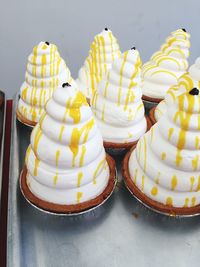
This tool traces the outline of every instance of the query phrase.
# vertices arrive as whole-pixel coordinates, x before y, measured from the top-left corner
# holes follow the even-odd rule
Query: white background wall
[[[41,40],[52,42],[57,44],[61,55],[66,61],[75,79],[79,69],[88,53],[90,44],[95,34],[99,33],[104,27],[110,28],[119,41],[122,51],[134,46],[138,48],[144,61],[148,60],[152,53],[159,48],[160,45],[168,35],[172,31],[178,28],[184,28],[191,33],[191,40],[192,44],[190,62],[192,63],[197,56],[200,55],[200,1],[196,0],[131,0],[125,0],[121,1],[113,0],[49,0],[0,0],[0,86],[6,93],[8,97],[13,97],[15,93],[19,90],[20,86],[24,79],[25,70],[27,58],[33,47]]]

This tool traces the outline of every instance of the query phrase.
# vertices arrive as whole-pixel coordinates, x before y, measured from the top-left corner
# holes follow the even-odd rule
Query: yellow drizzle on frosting
[[[143,137],[144,143],[144,172],[146,172],[146,167],[147,153],[147,147],[146,140],[145,136]]]
[[[62,141],[62,137],[65,127],[66,126],[62,125],[60,130],[59,137],[59,141]]]
[[[82,167],[83,165],[84,157],[86,152],[86,148],[83,144],[80,158],[79,166]]]
[[[166,153],[164,151],[161,156],[161,159],[164,160],[166,159]]]
[[[173,201],[172,197],[167,197],[166,201],[166,205],[171,206],[173,206]]]
[[[80,187],[82,176],[83,178],[83,173],[81,172],[78,173],[77,187]]]
[[[137,175],[138,173],[138,169],[135,169],[134,178],[134,183],[136,184]]]
[[[151,190],[151,192],[152,196],[156,196],[158,194],[158,190],[156,186],[154,186]]]
[[[189,198],[187,197],[185,198],[184,207],[188,207],[189,202]]]
[[[37,176],[38,169],[39,163],[39,159],[35,158],[34,172],[34,176]]]
[[[192,201],[191,199],[192,204],[191,205],[192,207],[195,206],[196,202],[196,197],[192,197]]]
[[[124,54],[124,56],[122,64],[120,71],[120,79],[118,91],[118,107],[120,104],[121,94],[122,84],[123,72],[125,64],[127,59],[128,53],[128,52],[127,50]]]
[[[142,187],[141,188],[143,192],[144,189],[144,185],[145,177],[146,176],[142,175]]]
[[[28,160],[31,152],[31,145],[29,145],[27,150],[26,153],[25,160],[26,166],[28,164]]]
[[[54,177],[54,186],[56,186],[58,178],[58,174],[56,172],[56,175]]]
[[[193,191],[193,187],[195,182],[195,177],[193,176],[191,177],[190,178],[190,182],[191,186],[190,187],[190,191]]]
[[[81,199],[83,195],[83,192],[77,192],[77,203],[80,203]]]
[[[58,163],[60,155],[60,150],[57,150],[56,153],[56,166],[58,166]]]
[[[176,165],[179,166],[182,160],[181,151],[184,148],[186,140],[186,133],[188,129],[194,106],[194,102],[195,100],[194,96],[192,96],[188,94],[186,98],[186,96],[187,95],[183,94],[178,97],[178,105],[179,109],[176,113],[174,117],[174,122],[176,122],[179,118],[179,121],[181,128],[179,132],[179,135],[177,143],[177,150],[176,161]],[[186,101],[187,99],[187,109],[186,111],[182,111],[184,110],[184,104]],[[195,164],[194,162],[194,166],[196,166]]]
[[[169,128],[168,133],[168,140],[170,140],[174,131],[174,128]]]
[[[175,190],[176,187],[178,182],[177,179],[176,175],[175,174],[172,178],[171,183],[171,189],[172,191]]]
[[[96,184],[96,178],[100,169],[106,162],[106,160],[104,159],[101,161],[100,162],[97,167],[93,175],[93,184]]]
[[[33,149],[36,155],[37,155],[37,151],[39,142],[42,135],[42,132],[39,125],[38,125],[34,140],[34,145]]]
[[[76,166],[75,165],[75,159],[78,153],[78,147],[80,140],[81,137],[84,132],[83,141],[83,143],[86,143],[89,133],[92,128],[94,124],[94,119],[92,119],[86,123],[80,130],[78,128],[74,128],[72,132],[71,139],[69,146],[73,154],[72,167]]]

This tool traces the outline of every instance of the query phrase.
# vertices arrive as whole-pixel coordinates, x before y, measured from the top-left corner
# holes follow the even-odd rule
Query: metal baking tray
[[[134,267],[132,266],[143,267],[151,266],[174,267],[199,266],[200,258],[200,217],[188,218],[183,219],[164,216],[150,211],[133,198],[125,187],[120,174],[120,164],[122,160],[122,156],[117,156],[118,176],[119,181],[115,190],[112,196],[105,204],[89,213],[73,217],[61,217],[45,214],[29,205],[20,193],[18,180],[21,169],[24,163],[24,155],[29,142],[30,130],[17,123],[15,115],[13,115],[13,124],[10,174],[9,191],[8,229],[7,262],[9,267],[64,267],[68,266],[73,267]]]
[[[0,91],[0,210],[1,208],[1,198],[2,180],[2,175],[3,161],[3,157],[4,139],[5,121],[6,107],[5,100],[5,96],[4,92]]]

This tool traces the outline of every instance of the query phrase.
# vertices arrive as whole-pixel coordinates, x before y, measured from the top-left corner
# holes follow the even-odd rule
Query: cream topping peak
[[[106,157],[102,138],[97,128],[90,108],[83,94],[73,85],[66,82],[54,91],[52,98],[47,102],[44,112],[39,122],[35,127],[31,135],[31,143],[26,154],[26,165],[28,170],[27,183],[32,192],[41,199],[58,204],[75,204],[90,200],[102,193],[108,183],[109,175],[109,169],[106,161]]]
[[[120,54],[119,46],[117,40],[112,33],[112,31],[104,29],[101,33],[96,35],[90,47],[89,55],[88,55],[82,68],[80,69],[77,81],[79,87],[82,92],[89,98],[91,97],[93,92],[97,89],[97,85],[105,74],[110,68],[115,58],[119,57],[121,53]]]
[[[22,116],[29,120],[33,122],[38,122],[39,119],[44,110],[44,107],[49,98],[52,96],[54,90],[66,80],[72,82],[71,74],[64,61],[60,56],[56,46],[57,45],[51,44],[48,42],[41,42],[36,46],[34,47],[32,53],[29,55],[28,60],[25,77],[25,81],[22,85],[20,89],[20,99],[18,105],[18,109]]]
[[[138,51],[134,49],[130,49],[123,53],[120,58],[114,60],[111,70],[102,79],[98,86],[97,90],[92,97],[91,104],[93,110],[99,127],[105,141],[110,141],[118,143],[136,141],[146,130],[146,121],[144,115],[144,107],[141,98],[142,94],[141,89],[141,59]]]

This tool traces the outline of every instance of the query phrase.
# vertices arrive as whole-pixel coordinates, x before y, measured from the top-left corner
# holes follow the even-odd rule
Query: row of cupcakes
[[[26,74],[26,80],[21,89],[21,95],[17,109],[17,116],[20,121],[29,125],[34,125],[38,122],[31,135],[31,143],[26,154],[26,166],[23,171],[21,177],[23,191],[32,203],[46,210],[62,212],[82,210],[102,202],[112,191],[115,183],[114,162],[105,152],[103,145],[107,148],[118,149],[137,148],[126,155],[123,165],[123,173],[127,185],[132,192],[144,202],[156,209],[171,214],[190,214],[199,211],[199,156],[198,152],[199,146],[199,96],[198,83],[191,83],[186,72],[188,65],[187,60],[189,53],[189,34],[183,29],[173,32],[161,48],[141,70],[141,60],[138,52],[134,47],[124,53],[120,52],[116,39],[110,30],[105,29],[102,33],[96,36],[90,50],[89,55],[80,71],[76,83],[71,77],[70,72],[54,45],[43,42],[36,46],[29,57]],[[149,119],[145,117],[142,99],[143,88],[143,99],[149,102],[167,106],[162,119],[145,134],[150,127]],[[191,67],[198,81],[198,59],[196,63],[197,68]],[[182,89],[182,84],[187,84],[187,91]],[[176,91],[180,92],[180,97],[174,96]],[[167,100],[168,96],[172,96],[173,101]],[[90,101],[91,109],[85,98]],[[160,102],[164,97],[167,93],[166,99]]]
[[[120,98],[122,89],[124,88],[122,84],[126,78],[126,74],[124,70],[124,66],[126,62],[126,53],[121,53],[117,40],[109,29],[105,28],[101,33],[96,35],[91,45],[88,57],[86,59],[83,66],[80,70],[76,81],[73,80],[69,69],[64,61],[60,56],[56,46],[47,42],[42,42],[34,48],[28,59],[25,80],[20,89],[20,99],[18,107],[18,115],[29,124],[33,125],[37,123],[47,101],[52,95],[55,88],[65,82],[76,83],[80,91],[86,96],[89,101],[93,99],[100,87],[105,85],[100,81],[105,80],[108,82],[110,87],[115,83]],[[135,76],[129,78],[135,81],[127,86],[136,88],[135,82],[142,90],[143,100],[149,103],[156,104],[163,100],[169,88],[177,83],[178,78],[188,70],[188,62],[190,42],[190,36],[185,29],[181,29],[172,32],[158,52],[154,53],[150,61],[142,65],[140,58],[134,63],[135,71]],[[128,92],[125,103],[127,111],[128,102],[134,103],[132,93]],[[120,69],[116,69],[117,61],[124,55],[124,62]],[[113,67],[110,82],[108,74]],[[112,77],[115,70],[118,77],[114,78]],[[118,106],[121,100],[117,98]]]

